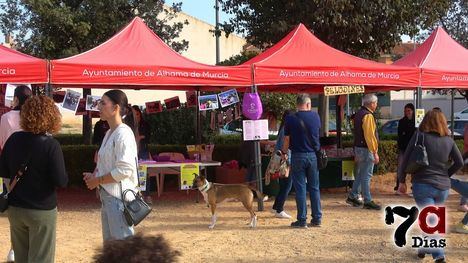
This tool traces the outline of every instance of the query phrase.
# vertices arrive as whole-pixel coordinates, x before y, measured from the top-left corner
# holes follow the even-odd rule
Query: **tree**
[[[179,35],[184,25],[188,24],[188,21],[180,22],[169,22],[181,9],[181,3],[174,3],[171,8],[164,7],[165,0],[154,1],[146,0],[102,0],[98,1],[90,0],[7,0],[0,6],[4,13],[0,14],[0,29],[5,33],[15,33],[15,42],[16,48],[23,52],[39,57],[49,59],[56,59],[71,56],[88,50],[104,42],[116,33],[137,15],[141,17],[152,30],[177,52],[187,49],[188,42],[184,40],[175,40]],[[91,119],[85,114],[83,120],[83,135],[85,144],[89,144],[91,140]],[[90,89],[83,89],[83,96],[91,94]]]
[[[439,20],[436,25],[442,26],[455,40],[466,48],[468,48],[468,0],[456,0],[451,2],[452,3],[448,11],[439,15]]]
[[[225,32],[236,32],[245,34],[250,42],[258,47],[267,47],[279,41],[288,32],[300,23],[304,23],[319,39],[340,50],[354,55],[371,58],[375,58],[382,52],[387,52],[401,41],[401,35],[406,34],[412,36],[416,35],[419,30],[428,28],[438,19],[438,14],[446,12],[450,5],[451,0],[410,0],[388,1],[382,0],[372,1],[350,0],[332,0],[328,1],[316,0],[303,1],[299,0],[221,0],[223,10],[235,16],[222,25]]]

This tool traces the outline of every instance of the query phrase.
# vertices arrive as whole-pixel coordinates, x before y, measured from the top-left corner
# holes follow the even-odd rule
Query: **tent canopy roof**
[[[40,84],[47,83],[48,79],[47,70],[47,63],[45,60],[33,57],[1,45],[0,46],[0,83],[32,84]]]
[[[411,53],[395,62],[396,65],[409,66],[420,69],[421,73],[421,81],[420,85],[423,87],[463,87],[468,88],[468,50],[463,47],[448,35],[447,32],[440,27],[438,27],[424,43]]]
[[[367,85],[375,87],[390,86],[410,88],[415,87],[418,82],[418,73],[414,68],[393,66],[364,59],[353,56],[333,48],[321,41],[310,32],[303,24],[300,24],[284,38],[276,44],[264,52],[244,63],[243,65],[252,65],[255,69],[255,83],[259,85],[271,86],[272,85],[290,85],[311,84],[322,85],[345,84],[354,84]]]
[[[146,26],[141,18],[137,17],[118,33],[102,44],[86,52],[68,58],[52,60],[51,83],[63,86],[89,85],[94,86],[147,86],[151,88],[182,89],[187,86],[250,86],[250,71],[248,67],[227,67],[207,65],[187,59],[173,50],[158,37],[151,29]]]

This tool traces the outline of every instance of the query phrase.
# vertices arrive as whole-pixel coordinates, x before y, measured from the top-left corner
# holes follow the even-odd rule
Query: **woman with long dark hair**
[[[137,148],[134,135],[130,127],[123,123],[122,117],[127,115],[127,111],[128,99],[124,92],[117,90],[110,90],[103,95],[99,105],[100,116],[102,120],[107,121],[110,127],[104,138],[98,153],[97,167],[93,173],[84,173],[84,180],[88,188],[91,190],[98,188],[100,198],[102,203],[101,216],[103,237],[104,241],[109,240],[121,240],[134,234],[133,228],[126,223],[123,212],[122,192],[128,189],[137,191],[138,180],[137,175]]]

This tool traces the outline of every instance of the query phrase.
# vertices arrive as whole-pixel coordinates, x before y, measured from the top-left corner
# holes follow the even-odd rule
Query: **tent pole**
[[[422,87],[417,87],[416,100],[416,108],[419,109],[417,108],[422,108]]]
[[[196,143],[197,145],[201,144],[201,128],[200,130],[201,122],[201,118],[199,106],[198,99],[199,95],[200,97],[200,93],[199,89],[197,89],[196,94],[197,101],[196,112]]]
[[[255,139],[254,144],[254,156],[255,172],[257,183],[257,190],[261,193],[263,193],[262,178],[262,173],[261,168],[262,170],[261,158],[261,154],[260,141]],[[263,200],[262,198],[258,198],[258,211],[263,211],[264,209],[264,205]],[[257,88],[254,84],[253,86],[252,84],[251,91],[253,93],[257,92]]]
[[[456,90],[455,89],[451,89],[451,117],[450,115],[451,123],[451,135],[453,139],[454,137],[454,124],[455,126],[454,119],[454,104],[455,94]]]
[[[341,105],[339,105],[340,95],[337,95],[336,98],[335,108],[336,112],[336,122],[337,140],[337,147],[338,149],[342,148],[342,118],[341,109]]]

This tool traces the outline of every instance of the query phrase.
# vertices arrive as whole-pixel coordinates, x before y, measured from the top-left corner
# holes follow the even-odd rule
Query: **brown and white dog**
[[[250,214],[250,227],[255,228],[257,224],[257,217],[253,209],[254,193],[256,194],[257,198],[262,198],[262,194],[256,190],[246,185],[240,184],[219,184],[208,182],[204,175],[200,175],[195,178],[193,183],[193,187],[198,189],[202,194],[206,202],[211,209],[212,214],[210,227],[208,228],[213,229],[215,225],[217,220],[216,211],[217,204],[218,204],[227,199],[236,199],[240,201],[244,206]]]

